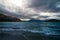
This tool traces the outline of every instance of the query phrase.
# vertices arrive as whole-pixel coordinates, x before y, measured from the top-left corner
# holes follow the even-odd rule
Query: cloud
[[[27,7],[33,8],[39,11],[39,10],[42,11],[47,11],[56,12],[60,12],[60,1],[58,0],[32,0],[31,4]],[[57,6],[58,6],[58,7],[57,8]]]
[[[0,0],[0,12],[2,12],[3,14],[6,14],[11,16],[14,16],[19,18],[35,18],[36,20],[37,18],[40,19],[40,17],[42,16],[42,18],[54,17],[54,15],[56,15],[58,11],[60,11],[60,8],[56,7],[56,5],[55,4],[57,3],[55,2],[56,0],[53,1],[52,0],[26,0],[24,1],[24,0],[16,0],[14,1],[14,0],[10,0],[8,1],[8,0]],[[60,12],[58,13],[60,15]],[[41,15],[41,14],[43,14]],[[19,1],[20,1],[20,2]],[[52,15],[52,16],[51,16]]]
[[[38,10],[45,9],[47,8],[49,4],[49,0],[32,0],[31,4],[27,7],[34,8],[37,10],[40,9]]]

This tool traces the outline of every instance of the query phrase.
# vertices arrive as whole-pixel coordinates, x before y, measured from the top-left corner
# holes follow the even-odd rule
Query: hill
[[[16,22],[21,21],[21,20],[15,17],[7,16],[3,14],[0,13],[0,22]]]

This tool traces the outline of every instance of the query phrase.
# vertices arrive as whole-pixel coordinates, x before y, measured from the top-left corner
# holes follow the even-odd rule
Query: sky
[[[60,1],[58,0],[0,0],[0,12],[6,15],[13,16],[24,19],[30,18],[28,19],[37,19],[41,20],[50,19],[60,19],[59,15],[60,17]]]

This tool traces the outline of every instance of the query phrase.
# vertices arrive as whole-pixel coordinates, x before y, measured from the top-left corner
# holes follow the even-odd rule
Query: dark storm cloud
[[[49,7],[50,0],[32,0],[31,4],[27,7],[33,8],[37,10],[42,10],[47,9],[48,5]]]
[[[9,16],[13,16],[19,18],[31,18],[28,16],[24,16],[24,14],[23,13],[19,14],[13,13],[15,12],[10,12],[0,8],[0,14],[4,14]]]
[[[53,12],[57,12],[60,11],[60,8],[58,8],[56,7],[56,3],[60,1],[58,0],[32,0],[30,5],[27,7],[33,8],[37,10],[48,11],[48,10]]]
[[[19,18],[31,18],[35,16],[36,17],[36,16],[39,18],[42,16],[42,18],[47,18],[48,16],[42,16],[42,15],[40,15],[42,11],[44,13],[44,12],[54,11],[54,12],[60,11],[60,8],[56,8],[56,5],[55,5],[57,1],[56,0],[31,0],[31,1],[28,1],[28,3],[25,9],[23,10],[20,9],[20,7],[17,6],[16,8],[12,9],[8,7],[7,7],[7,5],[5,5],[3,6],[0,4],[0,11],[1,13],[6,14],[11,16],[19,17]],[[23,9],[25,5],[21,7]],[[13,6],[11,6],[13,8]],[[5,7],[6,6],[6,8]],[[3,4],[3,3],[2,3]],[[8,5],[9,5],[9,4]],[[16,6],[16,5],[15,5]],[[7,10],[8,9],[8,10]],[[44,15],[44,14],[43,14]],[[51,14],[52,15],[52,14]],[[50,16],[49,17],[50,17]]]
[[[30,6],[33,7],[39,7],[47,5],[48,1],[49,0],[32,0],[32,2]]]

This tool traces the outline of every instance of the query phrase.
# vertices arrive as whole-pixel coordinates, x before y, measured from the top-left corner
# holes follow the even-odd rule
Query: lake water
[[[0,22],[0,30],[3,31],[11,31],[15,30],[20,31],[18,30],[28,31],[34,33],[43,33],[45,35],[60,35],[60,22]]]

